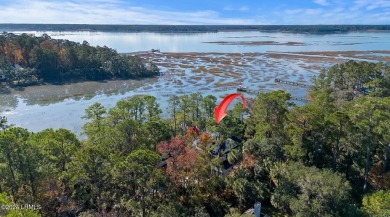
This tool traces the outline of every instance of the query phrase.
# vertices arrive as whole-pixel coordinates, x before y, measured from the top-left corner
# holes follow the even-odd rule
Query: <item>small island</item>
[[[1,86],[13,87],[34,85],[48,83],[60,84],[79,81],[97,81],[111,79],[123,79],[149,77],[156,76],[159,72],[159,68],[153,63],[137,56],[124,55],[117,53],[117,51],[108,47],[92,46],[86,41],[79,43],[60,39],[53,39],[46,34],[39,36],[24,34],[18,35],[4,32],[0,34],[0,82]]]

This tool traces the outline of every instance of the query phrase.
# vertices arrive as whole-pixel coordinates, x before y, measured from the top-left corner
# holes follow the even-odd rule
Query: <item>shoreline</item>
[[[32,85],[17,85],[15,86],[3,85],[2,86],[0,82],[0,95],[3,94],[10,94],[8,93],[2,93],[4,92],[8,92],[8,91],[12,92],[17,91],[25,91],[23,90],[30,87],[51,86],[62,86],[80,84],[91,82],[100,83],[102,84],[107,83],[111,81],[127,81],[131,80],[134,81],[138,81],[146,79],[151,79],[159,76],[157,75],[155,76],[146,77],[128,78],[115,78],[111,79],[95,80],[87,80],[81,79],[77,80],[77,79],[71,81],[57,82],[45,82],[39,83]]]
[[[162,76],[143,79],[125,79],[109,80],[104,82],[92,81],[86,81],[61,85],[50,84],[26,87],[24,91],[13,90],[10,94],[0,94],[0,114],[6,115],[11,123],[19,124],[30,129],[38,130],[42,128],[56,128],[63,127],[73,129],[77,133],[82,126],[82,122],[80,118],[84,113],[85,108],[96,102],[101,102],[105,107],[110,108],[119,100],[138,95],[152,95],[158,98],[164,110],[166,109],[166,102],[170,96],[188,94],[198,92],[205,96],[211,94],[218,98],[236,91],[238,85],[242,84],[252,91],[259,92],[269,92],[275,90],[283,90],[290,93],[293,99],[303,99],[307,93],[307,88],[274,82],[277,79],[294,82],[308,86],[312,84],[311,78],[318,75],[321,69],[340,63],[346,62],[346,59],[341,59],[337,56],[325,56],[327,52],[320,52],[324,56],[302,55],[291,55],[283,53],[223,53],[213,52],[207,53],[197,52],[181,53],[145,53],[141,55],[151,59],[159,68],[161,72],[167,72]],[[295,104],[300,105],[305,102],[294,100]],[[4,112],[5,108],[10,110]]]
[[[271,51],[267,52],[227,53],[221,52],[157,52],[143,51],[124,53],[119,53],[122,55],[139,55],[146,58],[153,59],[158,66],[163,69],[163,72],[177,71],[177,68],[187,69],[191,69],[195,72],[208,71],[212,74],[216,67],[208,69],[204,66],[197,67],[199,66],[178,62],[179,67],[175,67],[172,63],[166,63],[162,60],[167,57],[178,59],[185,59],[190,60],[194,58],[201,58],[204,62],[213,63],[217,61],[213,58],[206,59],[208,58],[205,56],[214,55],[225,55],[233,57],[238,57],[242,56],[250,58],[257,56],[268,56],[274,59],[283,59],[300,58],[308,61],[309,62],[315,59],[320,60],[324,62],[328,60],[330,63],[335,62],[351,60],[374,62],[390,62],[390,51],[386,50],[374,50],[370,51],[322,51],[314,52],[310,51],[302,52],[275,52]],[[8,86],[0,85],[0,95],[9,94],[21,92],[30,87],[60,86],[75,85],[89,83],[94,83],[105,84],[109,82],[122,82],[135,81],[139,82],[145,80],[158,78],[161,76],[157,75],[155,76],[147,77],[125,78],[118,78],[98,80],[86,80],[82,79],[69,81],[57,82],[45,82],[34,85]],[[239,64],[237,61],[230,64],[239,66],[244,64]],[[229,64],[229,62],[225,61],[224,60],[223,65]],[[374,54],[386,54],[382,56]]]

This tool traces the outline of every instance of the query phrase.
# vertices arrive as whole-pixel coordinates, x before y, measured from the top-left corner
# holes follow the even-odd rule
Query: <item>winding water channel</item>
[[[276,83],[275,79],[287,80],[310,85],[312,77],[318,74],[320,70],[334,64],[344,62],[350,59],[372,61],[383,61],[390,62],[390,33],[358,32],[354,33],[325,35],[258,32],[230,32],[187,34],[137,33],[70,32],[45,32],[55,39],[67,39],[79,42],[87,41],[94,46],[108,46],[128,55],[137,54],[156,63],[165,75],[153,78],[138,80],[120,80],[100,82],[85,82],[59,86],[55,85],[48,85],[28,87],[22,90],[13,90],[9,93],[0,94],[0,116],[6,116],[10,123],[23,127],[35,132],[48,128],[66,128],[76,133],[80,133],[82,126],[85,122],[82,118],[85,109],[95,102],[99,102],[108,108],[113,107],[118,100],[137,95],[149,94],[157,97],[164,111],[166,111],[168,97],[174,94],[186,94],[194,92],[200,92],[204,95],[212,94],[221,97],[236,90],[237,85],[242,84],[257,92],[282,89],[291,93],[296,104],[302,104],[306,93],[306,87]],[[161,52],[151,53],[149,49],[160,49]],[[26,32],[30,34],[44,34],[41,32]],[[255,97],[248,93],[247,97]]]

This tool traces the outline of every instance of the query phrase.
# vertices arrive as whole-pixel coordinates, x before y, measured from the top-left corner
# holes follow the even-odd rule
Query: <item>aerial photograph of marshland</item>
[[[385,0],[371,1],[366,0],[238,1],[227,0],[214,2],[206,1],[106,0],[66,1],[52,0],[0,0],[0,216],[13,217],[147,217],[215,217],[311,216],[390,217],[390,2]]]

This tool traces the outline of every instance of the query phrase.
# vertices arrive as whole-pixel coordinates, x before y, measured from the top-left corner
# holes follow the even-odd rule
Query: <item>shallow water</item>
[[[107,46],[115,49],[121,53],[142,51],[146,51],[152,49],[159,49],[163,52],[220,52],[224,53],[249,52],[265,52],[270,51],[287,52],[310,51],[348,51],[357,50],[361,51],[366,50],[390,50],[390,42],[389,44],[390,33],[355,32],[344,34],[329,34],[331,35],[311,34],[277,33],[263,32],[229,32],[207,33],[152,33],[148,32],[138,33],[87,32],[45,32],[52,37],[56,39],[67,39],[72,41],[81,42],[86,41],[95,46]],[[221,45],[213,43],[204,43],[207,42],[262,42],[266,41],[270,42],[283,43],[293,42],[298,43],[303,43],[305,46],[285,45],[263,45],[255,46],[233,45]],[[29,31],[24,33],[40,35],[44,32]],[[13,32],[17,34],[22,32]]]
[[[280,89],[290,92],[296,104],[302,105],[307,91],[305,87],[275,83],[275,78],[297,82],[307,85],[311,85],[311,78],[316,75],[322,68],[352,59],[375,61],[388,57],[388,51],[365,52],[371,50],[390,50],[390,43],[384,43],[385,37],[390,35],[383,33],[355,33],[339,35],[306,35],[281,33],[235,32],[188,34],[130,33],[91,33],[87,32],[57,33],[48,33],[54,38],[65,38],[81,42],[86,39],[92,45],[106,45],[127,53],[148,50],[152,48],[158,48],[165,52],[159,53],[139,52],[140,57],[154,61],[166,75],[155,78],[140,80],[121,80],[101,82],[86,82],[60,86],[56,85],[51,85],[27,87],[22,91],[13,91],[9,94],[0,94],[0,115],[8,118],[9,122],[36,132],[48,128],[66,128],[76,133],[80,133],[85,120],[81,118],[86,108],[96,102],[102,103],[105,107],[110,108],[114,106],[118,100],[127,98],[132,96],[148,94],[157,97],[165,116],[168,96],[199,92],[205,95],[210,94],[218,96],[218,104],[226,94],[236,92],[236,87],[241,84],[256,92],[265,92]],[[258,40],[284,42],[302,42],[305,46],[268,45],[259,46],[222,45],[201,42],[220,41],[246,41]],[[344,50],[360,52],[320,53],[286,53],[293,51],[346,51]],[[245,93],[246,97],[254,97],[255,94]]]

